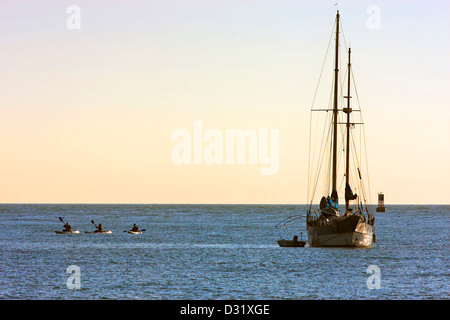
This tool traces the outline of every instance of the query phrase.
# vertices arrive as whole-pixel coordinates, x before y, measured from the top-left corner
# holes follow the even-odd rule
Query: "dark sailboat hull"
[[[309,245],[313,247],[371,247],[373,239],[373,226],[365,221],[358,215],[354,214],[347,216],[341,216],[328,220],[323,217],[307,223],[308,241]]]

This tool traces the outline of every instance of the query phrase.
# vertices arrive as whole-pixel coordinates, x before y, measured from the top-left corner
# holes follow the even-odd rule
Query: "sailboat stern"
[[[373,226],[365,221],[361,216],[354,214],[346,217],[344,216],[329,221],[325,220],[319,221],[323,218],[318,219],[313,222],[309,222],[307,226],[308,240],[309,245],[315,247],[371,247],[373,236]]]

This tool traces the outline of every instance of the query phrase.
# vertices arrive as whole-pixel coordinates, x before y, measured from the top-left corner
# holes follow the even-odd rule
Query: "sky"
[[[339,9],[346,42],[351,42],[353,71],[364,116],[372,202],[376,202],[376,194],[384,191],[386,204],[450,204],[450,100],[449,25],[450,3],[446,1],[341,1],[337,1],[251,0],[185,0],[11,1],[1,0],[0,5],[0,203],[237,203],[302,204],[307,202],[308,153],[310,109],[336,14]],[[253,130],[260,142],[267,136],[278,141],[276,148],[267,143],[268,151],[279,151],[269,164],[259,149],[252,163],[248,157],[241,163],[226,161],[226,135],[229,130]],[[207,164],[207,140],[198,133],[223,140],[215,148],[224,152]],[[191,146],[190,162],[177,163],[174,148]],[[269,174],[261,174],[270,164],[275,169]],[[195,152],[201,152],[200,161],[195,161]],[[328,88],[322,95],[329,98]]]

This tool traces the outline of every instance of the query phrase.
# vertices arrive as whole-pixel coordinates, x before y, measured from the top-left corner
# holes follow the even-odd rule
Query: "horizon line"
[[[65,205],[63,204],[72,205],[275,205],[309,205],[303,202],[303,204],[299,203],[137,203],[119,202],[115,203],[91,202],[25,202],[21,203],[17,202],[9,202],[1,203],[0,201],[0,205],[31,205],[46,204]],[[394,205],[450,205],[450,204],[438,203],[392,203],[384,206],[386,207]],[[374,206],[379,205],[376,203],[374,204],[367,204],[370,206]]]

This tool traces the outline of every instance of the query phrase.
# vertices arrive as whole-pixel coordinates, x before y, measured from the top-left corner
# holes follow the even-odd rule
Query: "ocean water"
[[[377,241],[372,248],[285,248],[279,247],[276,241],[282,236],[291,237],[302,232],[304,241],[306,237],[305,219],[285,230],[274,227],[278,222],[292,215],[305,213],[305,205],[140,205],[40,204],[2,204],[0,210],[0,299],[164,299],[175,300],[234,299],[238,300],[271,299],[281,300],[294,299],[449,299],[449,206],[388,205],[386,213],[377,213],[375,222]],[[81,230],[82,234],[58,235],[53,231],[63,229],[58,217],[62,217],[71,224],[74,230]],[[69,289],[68,279],[76,274],[66,272],[71,265],[79,267],[79,289]],[[102,224],[105,229],[111,229],[114,234],[87,234],[83,231],[94,231],[91,220]],[[133,223],[147,230],[142,235],[131,235],[122,231],[131,229]],[[380,279],[378,288],[368,289],[372,281],[374,274]],[[379,274],[367,273],[368,266],[376,266]]]

